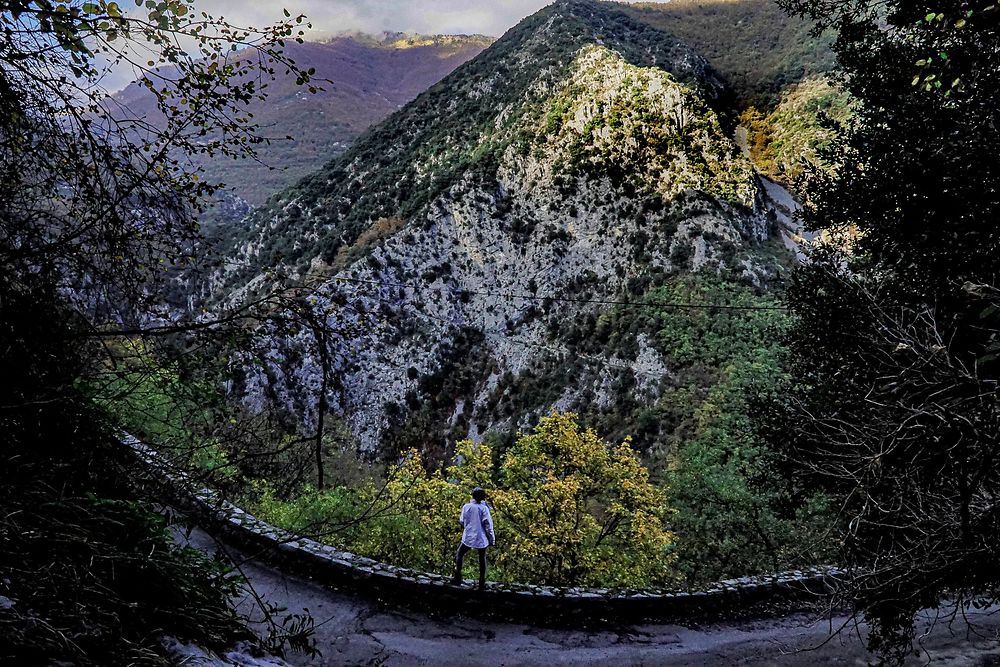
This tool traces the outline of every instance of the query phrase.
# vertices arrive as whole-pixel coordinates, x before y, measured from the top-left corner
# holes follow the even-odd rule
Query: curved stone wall
[[[833,593],[843,573],[835,568],[820,568],[722,581],[702,590],[616,590],[585,588],[563,588],[518,584],[488,583],[485,591],[478,592],[468,580],[462,588],[451,585],[448,577],[389,565],[330,547],[314,540],[297,536],[265,522],[220,497],[216,492],[193,483],[187,475],[177,472],[158,453],[129,437],[125,441],[146,466],[164,499],[176,508],[192,514],[218,537],[246,552],[249,557],[271,563],[330,587],[354,590],[396,605],[414,607],[432,613],[465,612],[522,622],[546,622],[599,620],[623,622],[717,617],[750,612],[756,608],[793,603],[817,602]]]

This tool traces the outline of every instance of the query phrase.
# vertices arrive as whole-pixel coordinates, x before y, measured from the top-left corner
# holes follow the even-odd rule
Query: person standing
[[[486,574],[486,547],[495,545],[495,538],[493,524],[489,508],[486,503],[486,492],[481,488],[477,487],[472,492],[472,500],[463,507],[460,517],[460,522],[463,527],[463,537],[455,557],[455,573],[451,583],[455,585],[462,585],[462,571],[464,556],[472,549],[477,549],[479,560],[479,590],[483,590],[485,586]]]

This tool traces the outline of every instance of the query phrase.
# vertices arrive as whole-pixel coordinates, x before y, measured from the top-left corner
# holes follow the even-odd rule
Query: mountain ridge
[[[315,94],[306,93],[291,77],[278,72],[276,81],[270,84],[267,103],[253,102],[248,109],[272,141],[261,153],[261,162],[225,158],[201,159],[195,162],[206,170],[205,178],[226,183],[226,192],[253,206],[260,205],[273,192],[289,186],[315,169],[317,165],[341,153],[371,126],[381,121],[492,43],[492,39],[478,35],[412,36],[393,33],[380,36],[335,36],[323,41],[286,44],[285,53],[303,69],[315,68],[315,79],[323,89]],[[159,115],[152,96],[144,87],[134,83],[113,95],[115,114],[125,114],[155,122]],[[237,208],[243,214],[248,210],[245,205]]]
[[[661,301],[658,290],[753,303],[755,286],[768,285],[791,259],[777,235],[759,179],[713,106],[725,107],[726,89],[714,69],[679,41],[596,1],[563,0],[526,19],[491,47],[365,135],[341,157],[274,198],[248,220],[241,237],[231,241],[232,267],[216,278],[239,296],[266,290],[274,267],[310,282],[317,310],[345,336],[329,344],[338,374],[327,401],[367,453],[386,454],[413,446],[442,455],[457,438],[522,429],[550,408],[574,409],[595,415],[643,400],[655,406],[678,383],[705,381],[647,319],[620,333],[617,344],[590,350],[588,341],[606,319],[629,322],[602,301]],[[269,363],[245,371],[239,390],[258,411],[277,404],[283,413],[300,417],[306,430],[315,422],[315,388],[321,385],[308,332],[275,337]],[[646,450],[674,441],[668,424],[636,443]],[[539,392],[523,385],[530,378],[546,378]],[[634,428],[633,416],[622,414],[619,428]]]
[[[622,12],[608,11],[609,5],[589,0],[559,0],[514,27],[486,51],[487,57],[474,59],[422,94],[413,103],[369,131],[347,153],[268,201],[272,211],[295,200],[295,210],[312,207],[319,209],[319,224],[338,217],[320,202],[341,198],[338,207],[344,211],[338,232],[327,236],[355,239],[365,225],[383,217],[410,217],[470,161],[483,165],[496,157],[496,149],[476,142],[476,133],[499,131],[498,122],[509,127],[516,119],[494,115],[495,107],[528,107],[540,93],[529,86],[549,86],[545,78],[558,78],[557,72],[543,72],[541,81],[530,80],[531,72],[524,65],[529,53],[544,58],[557,51],[560,57],[550,58],[548,68],[563,71],[569,66],[568,54],[586,43],[601,43],[607,36],[598,29],[618,29],[611,37],[628,61],[653,65],[660,63],[682,82],[693,84],[709,102],[725,109],[726,85],[707,62],[672,36],[630,19]],[[477,152],[455,157],[456,164],[431,165],[431,182],[415,196],[398,181],[428,180],[426,176],[398,170],[419,158],[431,163],[440,157],[425,155],[438,149],[439,144],[476,143]],[[349,195],[352,165],[376,162],[382,172],[371,176],[382,179],[382,187],[369,188],[378,198],[363,194],[359,202]],[[326,262],[332,261],[338,248],[329,247],[318,249]],[[407,154],[374,156],[387,146]],[[406,127],[402,149],[395,149],[400,127]],[[308,252],[305,246],[292,250],[296,260]],[[454,127],[442,127],[441,118],[450,118]],[[383,201],[390,192],[395,210]],[[254,217],[258,222],[269,214],[264,210]],[[456,113],[457,98],[467,107]],[[303,229],[301,236],[315,235],[315,230]],[[520,56],[507,58],[520,49]],[[645,48],[633,47],[646,41]],[[501,79],[505,85],[494,88]]]

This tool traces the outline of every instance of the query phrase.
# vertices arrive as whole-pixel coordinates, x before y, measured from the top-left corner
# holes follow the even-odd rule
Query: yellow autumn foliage
[[[555,414],[543,419],[532,434],[521,436],[503,458],[495,475],[491,447],[467,440],[457,444],[454,464],[428,473],[417,451],[409,451],[389,473],[389,482],[371,501],[380,505],[380,518],[365,529],[356,546],[367,555],[402,564],[446,572],[461,535],[458,516],[473,487],[480,486],[487,490],[499,541],[489,555],[495,571],[505,580],[562,585],[590,585],[614,587],[637,587],[670,581],[673,537],[666,528],[665,493],[648,481],[650,476],[627,441],[613,447],[600,439],[593,430],[579,428],[574,414]]]
[[[649,475],[627,440],[616,447],[604,442],[590,429],[580,429],[575,414],[554,414],[542,420],[533,433],[520,436],[496,467],[491,447],[468,440],[457,443],[453,464],[428,471],[417,450],[409,450],[388,471],[384,484],[369,483],[357,490],[340,487],[320,492],[309,489],[292,502],[279,502],[264,483],[256,508],[261,517],[300,532],[327,528],[326,541],[339,547],[386,562],[422,570],[450,573],[453,556],[461,537],[460,512],[475,487],[485,488],[492,509],[498,543],[489,551],[490,580],[571,586],[579,585],[634,588],[673,582],[673,535],[665,528],[668,513],[664,492],[650,482]]]
[[[556,585],[594,585],[614,587],[641,587],[670,580],[673,536],[666,528],[666,503],[663,491],[649,482],[649,475],[627,440],[616,447],[603,442],[592,429],[580,429],[574,414],[554,414],[542,420],[533,434],[522,436],[506,454],[500,467],[499,486],[493,493],[503,544],[495,558],[507,575],[516,580],[541,581]]]

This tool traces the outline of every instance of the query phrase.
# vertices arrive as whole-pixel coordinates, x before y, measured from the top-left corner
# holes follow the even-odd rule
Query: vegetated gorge
[[[309,19],[286,12],[262,28],[242,28],[185,0],[150,1],[126,12],[115,0],[11,0],[0,11],[0,472],[0,664],[169,665],[205,652],[370,656],[370,663],[406,658],[380,639],[389,633],[433,659],[469,653],[455,637],[491,645],[488,656],[546,645],[528,658],[576,660],[584,642],[598,658],[690,655],[771,657],[775,641],[808,642],[788,618],[771,619],[746,652],[719,648],[745,629],[712,627],[690,646],[667,624],[682,614],[768,612],[815,583],[831,610],[845,610],[879,664],[905,665],[930,636],[917,627],[1000,605],[1000,230],[1000,140],[1000,12],[994,0],[673,0],[665,4],[556,0],[496,39],[476,36],[354,35],[308,44]],[[448,580],[459,535],[458,512],[476,486],[486,489],[497,529],[484,594]],[[499,626],[370,612],[431,590],[438,611],[496,605],[492,622],[529,606],[570,627]],[[225,549],[263,544],[286,568],[275,578]],[[299,585],[289,577],[298,566],[359,597]],[[204,523],[210,534],[183,535],[217,500],[231,515]],[[985,645],[963,638],[961,652],[996,655],[996,634]],[[131,68],[137,84],[111,95],[121,65]],[[618,627],[640,617],[658,628]]]
[[[541,583],[622,586],[675,585],[809,564],[825,558],[823,497],[804,502],[776,473],[751,421],[751,400],[766,401],[781,383],[783,314],[779,292],[796,252],[787,196],[760,176],[752,158],[775,178],[788,177],[823,138],[773,120],[815,123],[815,114],[781,111],[816,87],[829,98],[828,84],[803,84],[782,94],[773,79],[735,89],[693,48],[615,5],[572,1],[557,3],[524,21],[485,51],[358,139],[346,152],[216,235],[225,258],[217,272],[183,278],[183,301],[215,309],[269,291],[278,275],[302,284],[308,309],[324,327],[274,331],[260,357],[228,359],[226,400],[239,402],[264,430],[253,457],[217,438],[199,439],[188,456],[250,509],[276,523],[376,559],[433,571],[449,569],[456,511],[474,484],[492,492],[501,540],[493,578]],[[166,400],[165,419],[123,414],[126,424],[161,444],[190,446],[191,428],[164,428],[177,408],[159,385],[181,381],[164,370],[129,400],[135,408]],[[757,92],[778,99],[770,118],[740,102]],[[738,146],[740,112],[754,114],[749,146]]]
[[[832,133],[820,115],[849,115],[849,100],[822,77],[833,64],[826,43],[786,17],[777,29],[724,14],[745,4],[776,13],[771,3],[618,5],[587,0],[559,0],[516,26],[496,42],[352,142],[343,153],[234,221],[212,226],[204,251],[220,258],[211,269],[176,274],[171,309],[222,314],[291,282],[300,323],[264,322],[265,342],[252,352],[224,353],[198,368],[128,345],[109,383],[129,389],[126,399],[108,406],[122,425],[192,467],[240,504],[272,523],[389,563],[445,573],[452,567],[458,512],[473,485],[488,490],[499,534],[490,579],[531,583],[617,587],[679,586],[824,562],[832,552],[828,501],[786,478],[753,415],[781,397],[787,316],[782,306],[782,287],[804,241],[792,218],[790,188]],[[734,30],[715,40],[777,34],[784,57],[750,69],[744,60],[710,60],[673,34],[687,33],[707,51],[714,40],[699,23],[707,11]]]

